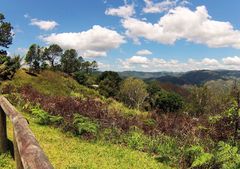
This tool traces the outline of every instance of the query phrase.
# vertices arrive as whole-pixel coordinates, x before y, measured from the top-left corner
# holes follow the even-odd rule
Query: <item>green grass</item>
[[[96,143],[92,143],[73,136],[67,133],[64,133],[57,129],[52,127],[39,125],[34,122],[33,118],[27,114],[24,114],[30,123],[30,127],[35,135],[41,146],[53,165],[57,169],[66,169],[64,168],[78,169],[82,168],[87,169],[102,169],[100,168],[109,169],[137,169],[141,168],[148,169],[154,169],[158,168],[161,169],[165,169],[170,168],[158,162],[152,157],[146,153],[141,152],[132,150],[125,147],[103,143],[98,142]],[[9,156],[5,157],[0,157],[0,167],[6,169],[10,168],[14,168],[14,163]],[[12,139],[12,125],[8,120],[8,134],[10,139]],[[1,162],[5,162],[5,166],[1,166]]]
[[[41,73],[36,76],[34,76],[27,74],[25,70],[21,69],[19,70],[18,70],[14,77],[11,81],[4,81],[2,87],[6,84],[11,84],[19,87],[20,86],[29,85],[29,84],[34,88],[40,92],[47,95],[62,96],[73,96],[84,97],[88,96],[89,97],[91,96],[96,97],[100,97],[99,93],[97,91],[93,90],[81,85],[76,81],[69,76],[64,74],[60,72],[55,72],[47,70],[42,71]]]

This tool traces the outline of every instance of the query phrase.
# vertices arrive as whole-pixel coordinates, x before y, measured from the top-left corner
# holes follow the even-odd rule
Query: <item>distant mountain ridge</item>
[[[124,77],[128,77],[131,76],[143,79],[147,81],[155,80],[166,83],[171,83],[179,85],[189,84],[194,85],[199,85],[211,80],[216,80],[221,79],[225,80],[229,79],[240,78],[240,70],[195,70],[197,71],[181,72],[140,72],[134,71],[120,72],[120,76]]]
[[[120,76],[124,78],[125,77],[134,77],[144,79],[154,78],[158,78],[164,76],[178,76],[184,73],[180,72],[169,72],[165,71],[161,72],[149,72],[133,71],[124,71],[122,72],[118,72]]]

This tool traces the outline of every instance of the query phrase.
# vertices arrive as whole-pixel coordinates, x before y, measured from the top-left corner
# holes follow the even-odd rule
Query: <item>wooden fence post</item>
[[[6,123],[6,115],[4,111],[3,111],[1,107],[0,108],[0,153],[4,153],[7,152],[8,147],[7,142],[7,138]]]
[[[17,145],[16,138],[14,132],[14,128],[13,131],[13,138],[14,152],[14,159],[16,163],[16,169],[24,169],[22,163],[21,158],[19,152],[18,146]]]

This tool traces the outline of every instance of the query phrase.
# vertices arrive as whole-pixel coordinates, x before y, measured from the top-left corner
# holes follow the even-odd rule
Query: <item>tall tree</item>
[[[41,67],[42,55],[42,49],[40,48],[41,47],[35,44],[33,44],[30,46],[25,58],[26,63],[28,64],[30,68],[30,72],[35,73],[35,72],[39,72]]]
[[[79,64],[78,55],[75,49],[70,49],[65,51],[61,58],[61,62],[62,70],[66,73],[70,74],[75,72],[78,71],[79,67]]]
[[[62,48],[58,45],[56,44],[52,44],[54,45],[50,45],[49,47],[44,49],[43,57],[48,61],[49,61],[50,64],[52,68],[55,68],[56,60],[60,60],[61,55],[62,57],[63,52]]]
[[[147,89],[147,85],[142,80],[130,77],[125,80],[124,81],[121,86],[120,89],[120,96],[123,102],[130,107],[139,109],[144,106],[143,105],[143,104],[146,99],[148,95]]]
[[[4,21],[5,19],[4,15],[0,13],[0,47],[8,48],[10,44],[11,46],[12,42],[12,30],[13,28],[9,22]],[[0,50],[0,54],[2,54],[6,55],[6,51],[2,50]]]

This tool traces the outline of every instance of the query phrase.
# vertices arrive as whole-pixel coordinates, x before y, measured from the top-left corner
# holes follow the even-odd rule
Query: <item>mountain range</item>
[[[119,72],[120,76],[124,78],[126,77],[130,77],[130,76],[143,79],[146,81],[156,80],[162,82],[167,83],[171,83],[179,85],[189,84],[190,85],[200,85],[208,81],[213,80],[223,79],[223,80],[240,78],[240,70],[195,70],[197,71],[181,72],[147,72],[129,71]]]

